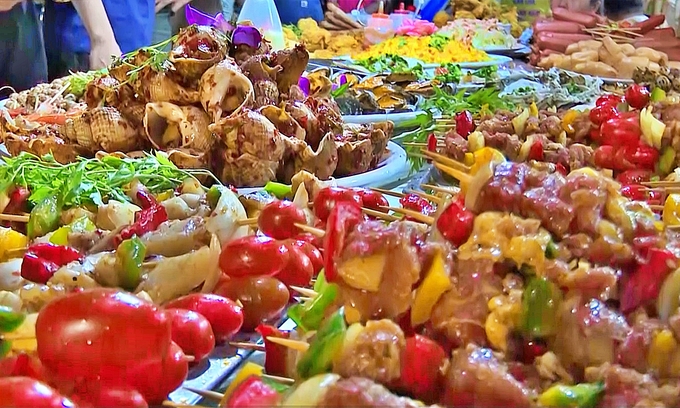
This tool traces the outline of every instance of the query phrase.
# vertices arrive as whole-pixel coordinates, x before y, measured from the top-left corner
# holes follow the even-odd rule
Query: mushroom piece
[[[147,103],[143,122],[146,135],[153,147],[159,150],[169,148],[190,148],[200,152],[209,151],[213,144],[213,137],[208,127],[210,122],[206,113],[199,108],[192,106],[185,106],[181,107],[167,102]]]
[[[245,107],[251,104],[254,100],[254,91],[252,83],[240,70],[232,58],[226,58],[206,71],[201,78],[200,85],[200,101],[206,112],[210,115],[215,123],[224,115],[234,115],[238,113]]]

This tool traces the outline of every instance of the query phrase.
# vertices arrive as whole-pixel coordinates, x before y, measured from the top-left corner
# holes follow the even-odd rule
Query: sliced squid
[[[239,200],[237,195],[226,187],[220,187],[221,195],[215,208],[206,222],[206,227],[209,232],[216,235],[222,245],[226,245],[229,241],[249,235],[249,228],[246,226],[240,226],[238,222],[247,219],[247,214],[245,208]]]

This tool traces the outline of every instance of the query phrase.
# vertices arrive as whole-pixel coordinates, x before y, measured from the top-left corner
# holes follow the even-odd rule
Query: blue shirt
[[[317,21],[322,21],[324,18],[324,13],[320,0],[274,0],[277,7],[282,24],[296,24],[301,18],[311,18]]]
[[[151,45],[155,18],[155,0],[102,0],[117,42],[122,52],[127,53],[142,47]],[[89,36],[85,27],[77,12],[71,3],[54,3],[54,10],[55,32],[49,34],[53,35],[63,51],[77,53],[89,53],[91,46]]]

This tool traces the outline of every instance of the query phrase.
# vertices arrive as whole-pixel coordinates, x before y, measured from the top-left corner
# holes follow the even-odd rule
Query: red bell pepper
[[[617,106],[623,102],[623,98],[620,96],[612,94],[607,94],[600,96],[596,101],[596,105],[597,107],[607,105],[612,105],[616,107]]]
[[[600,143],[603,145],[610,145],[615,147],[615,148],[627,146],[637,146],[640,142],[641,132],[638,117],[624,116],[610,118],[603,123],[602,124],[600,130]]]
[[[597,167],[607,169],[614,169],[617,167],[614,161],[614,157],[616,152],[613,146],[598,146],[594,151],[594,155],[593,157],[594,163]]]
[[[225,408],[237,408],[274,407],[279,405],[282,396],[272,387],[264,382],[259,376],[251,376],[244,381],[234,390],[227,403]]]
[[[428,401],[433,401],[437,399],[438,390],[442,376],[440,371],[440,367],[446,359],[446,354],[443,348],[434,341],[422,335],[416,334],[412,337],[407,338],[405,348],[402,355],[401,366],[400,385],[406,392],[421,400]]]
[[[676,268],[677,259],[671,251],[659,248],[648,248],[648,259],[647,263],[641,264],[638,267],[624,282],[620,299],[621,310],[624,313],[632,312],[638,307],[657,298],[662,284],[667,275]]]
[[[324,274],[328,282],[332,282],[337,278],[336,260],[341,254],[346,236],[363,218],[363,214],[360,206],[352,202],[337,202],[329,214],[324,239]]]
[[[459,246],[466,242],[472,231],[474,220],[474,214],[465,208],[461,201],[454,200],[450,204],[440,215],[436,222],[437,230],[441,233],[443,237],[456,246]]]
[[[653,170],[660,154],[654,147],[643,144],[639,144],[636,146],[626,146],[622,147],[616,152],[614,160],[619,166],[618,170],[641,169],[646,169]]]
[[[21,274],[23,278],[36,283],[46,284],[49,280],[60,267],[72,262],[82,260],[83,256],[80,252],[73,248],[49,243],[43,243],[30,246],[22,259]]]
[[[456,132],[465,139],[475,130],[475,125],[473,117],[470,111],[464,110],[455,114]]]
[[[62,266],[72,262],[82,260],[83,256],[79,251],[74,248],[66,246],[57,245],[49,243],[41,243],[32,245],[28,248],[27,253],[32,253],[43,259],[53,262],[59,266]]]
[[[541,140],[537,140],[531,145],[527,158],[529,160],[543,161],[544,159],[544,148],[543,143]]]
[[[164,222],[168,220],[168,216],[165,208],[161,205],[156,203],[149,207],[135,213],[135,222],[128,226],[124,227],[114,239],[114,246],[117,247],[122,242],[135,236],[140,237],[147,233],[155,230]]]
[[[280,331],[274,326],[263,324],[261,324],[255,329],[263,338],[265,349],[265,370],[268,374],[285,377],[289,374],[286,365],[288,352],[288,348],[272,342],[267,339],[267,337],[285,338],[289,338],[289,333]]]
[[[597,126],[599,126],[608,120],[614,118],[618,117],[619,114],[616,105],[608,104],[602,104],[604,105],[597,106],[590,111],[589,114],[590,121]]]
[[[556,163],[555,166],[555,171],[565,176],[567,176],[569,172],[565,166],[561,163]]]
[[[427,200],[413,193],[409,193],[400,198],[399,202],[402,208],[420,212],[425,215],[429,215],[435,212],[436,208]]]
[[[140,205],[142,209],[146,209],[158,204],[157,200],[147,191],[140,188],[136,193],[137,200]]]
[[[437,151],[437,147],[438,141],[435,134],[434,133],[430,133],[427,138],[427,150],[432,152],[436,152]]]
[[[650,181],[650,180],[654,172],[647,170],[629,170],[624,172],[617,175],[616,180],[623,185],[639,184]]]

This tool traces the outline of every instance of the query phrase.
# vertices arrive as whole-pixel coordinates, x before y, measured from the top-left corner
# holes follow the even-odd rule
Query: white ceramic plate
[[[378,167],[368,172],[351,176],[334,179],[339,186],[348,187],[356,187],[383,186],[403,178],[409,174],[409,167],[405,150],[397,144],[390,141],[387,147],[386,157],[379,163]],[[262,190],[262,186],[253,188],[238,188],[239,194],[245,194]]]
[[[473,62],[461,62],[457,63],[461,68],[474,69],[490,66],[500,65],[512,61],[512,58],[501,55],[495,55],[491,54],[489,61]],[[420,63],[425,70],[432,70],[441,66],[441,63],[425,63],[419,60],[411,58],[403,58],[408,62],[409,67],[413,67]],[[353,64],[354,61],[351,56],[342,56],[337,58],[337,60],[346,61],[348,66],[361,70],[365,70],[365,68]]]
[[[421,111],[414,111],[412,112],[386,113],[382,114],[347,115],[342,116],[344,123],[361,124],[372,123],[386,121],[392,121],[397,129],[403,123],[415,119],[417,115],[425,112]]]

